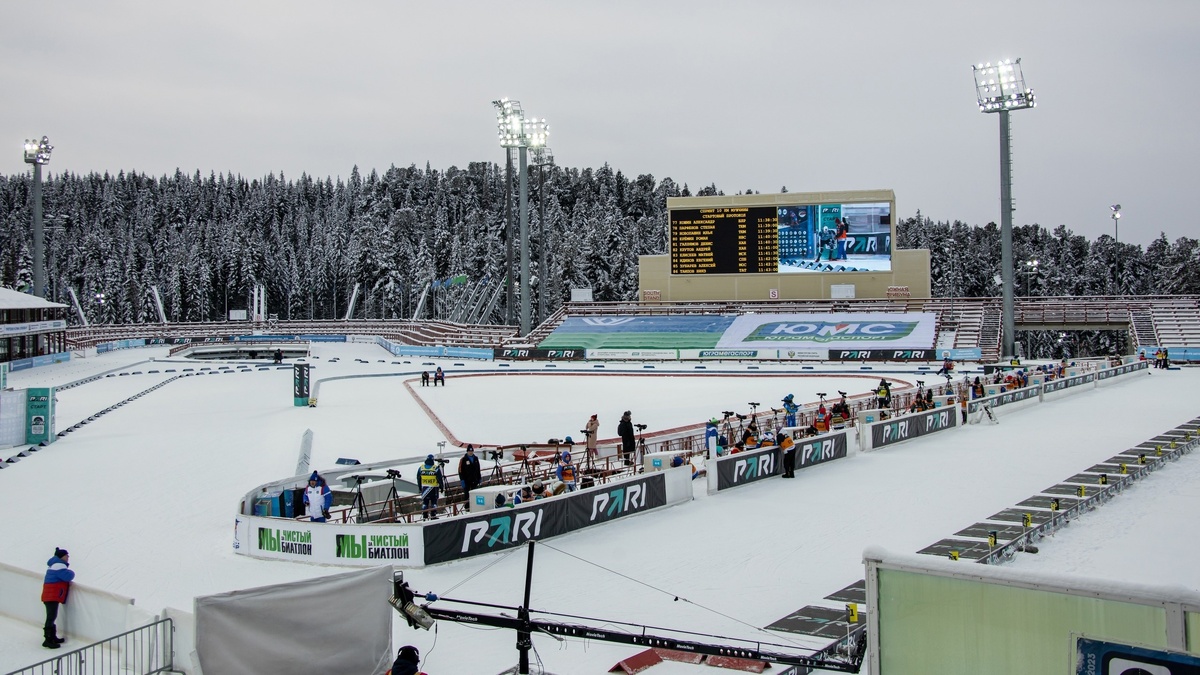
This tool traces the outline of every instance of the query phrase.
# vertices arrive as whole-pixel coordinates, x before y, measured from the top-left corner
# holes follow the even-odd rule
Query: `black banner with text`
[[[911,414],[885,422],[877,423],[871,427],[872,441],[872,448],[880,448],[921,436],[956,427],[958,418],[957,411],[949,406],[922,413]]]
[[[666,505],[666,479],[661,472],[636,479],[540,500],[510,508],[502,508],[483,513],[476,517],[451,519],[441,523],[427,525],[423,527],[425,564],[429,565],[517,547],[530,540],[540,540]]]

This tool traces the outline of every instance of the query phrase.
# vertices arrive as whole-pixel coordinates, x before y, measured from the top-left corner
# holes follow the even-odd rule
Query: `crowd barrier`
[[[376,337],[374,342],[395,356],[405,356],[439,358],[458,358],[482,360],[493,360],[495,350],[488,348],[438,347],[403,345],[397,344],[382,337]]]
[[[707,471],[708,495],[782,474],[783,452],[777,445],[710,459],[706,464]],[[796,469],[801,469],[848,456],[848,441],[849,429],[796,441]]]
[[[71,356],[70,352],[57,352],[59,353],[47,354],[29,358],[19,359],[8,362],[8,372],[14,372],[69,361]]]
[[[350,566],[375,566],[385,562],[400,567],[420,567],[517,547],[532,539],[543,539],[606,523],[616,519],[681,503],[692,498],[690,466],[636,476],[508,508],[414,523],[357,524],[353,523],[324,523],[245,515],[236,516],[234,551],[254,557]]]

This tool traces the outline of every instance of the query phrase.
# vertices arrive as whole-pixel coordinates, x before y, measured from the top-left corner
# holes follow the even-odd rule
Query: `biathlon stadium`
[[[79,664],[115,663],[110,672],[256,673],[268,671],[386,673],[399,645],[416,645],[428,673],[774,672],[977,673],[1190,672],[1200,654],[1200,596],[1194,570],[1200,532],[1192,515],[1200,489],[1200,412],[1191,394],[1200,382],[1188,363],[1200,337],[1200,297],[1016,298],[1007,317],[1003,298],[930,298],[927,251],[890,250],[891,192],[671,199],[672,253],[642,258],[637,302],[567,302],[524,336],[510,327],[435,320],[282,321],[257,298],[245,322],[66,327],[67,306],[5,294],[6,335],[37,336],[35,353],[0,370],[0,503],[10,515],[0,561],[0,672],[86,672]],[[708,254],[679,243],[741,227],[763,213],[776,214],[777,268],[700,272]],[[1006,322],[1021,330],[1115,330],[1126,334],[1126,353],[1039,361],[1013,358]],[[56,547],[69,549],[76,578],[58,622],[68,641],[50,662],[40,646],[42,567]],[[302,496],[314,470],[333,490],[328,516],[316,523]],[[429,455],[446,479],[435,509],[422,504],[418,473]],[[853,223],[844,261],[819,233],[834,212]],[[456,467],[469,444],[481,463],[481,484],[465,496]],[[569,452],[577,470],[577,489],[569,490],[555,471]],[[616,432],[626,410],[636,431],[631,453]],[[513,498],[536,481],[549,495],[511,506]],[[584,430],[594,414],[599,424],[592,452]],[[1171,362],[1158,368],[1153,355],[1164,347]],[[440,368],[445,383],[422,383]]]

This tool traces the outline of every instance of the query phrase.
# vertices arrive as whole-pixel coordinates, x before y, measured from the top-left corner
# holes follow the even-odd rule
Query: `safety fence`
[[[117,635],[12,672],[6,675],[150,675],[154,673],[182,672],[174,669],[174,627],[171,619],[162,619],[152,623]]]

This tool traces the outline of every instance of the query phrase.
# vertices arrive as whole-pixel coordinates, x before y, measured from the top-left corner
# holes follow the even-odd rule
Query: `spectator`
[[[681,455],[676,455],[672,458],[671,467],[680,467],[687,464],[691,470],[691,479],[693,480],[697,478],[699,474],[699,470]]]
[[[880,409],[890,408],[891,403],[891,398],[890,385],[885,379],[881,379],[879,386],[876,390],[877,406]]]
[[[329,510],[332,504],[332,493],[325,480],[315,470],[310,477],[304,493],[303,501],[306,506],[306,512],[309,516],[311,522],[325,522],[329,516]]]
[[[936,375],[941,375],[950,376],[954,368],[954,362],[947,353],[942,363],[942,367],[937,371]]]
[[[983,398],[985,395],[985,390],[980,378],[977,376],[971,386],[971,399]]]
[[[391,667],[390,675],[422,675],[419,669],[420,660],[419,655],[419,651],[415,646],[407,645],[400,648],[396,658]]]
[[[275,364],[281,364],[283,360],[283,355],[282,350],[277,348],[274,353],[273,360]]]
[[[846,397],[843,395],[838,403],[836,403],[832,406],[831,410],[835,416],[840,416],[844,420],[849,420],[851,416],[850,409]]]
[[[779,446],[783,452],[783,478],[794,478],[795,462],[796,447],[791,435],[782,432]]]
[[[719,422],[715,417],[706,423],[705,432],[705,444],[706,450],[710,453],[716,453],[717,457],[723,454],[723,449],[719,441],[719,435],[717,428]]]
[[[460,460],[458,467],[458,473],[466,504],[466,510],[470,511],[471,503],[470,494],[472,490],[478,488],[481,483],[481,472],[480,463],[475,453],[473,445],[469,444],[464,455]]]
[[[636,442],[633,424],[631,420],[631,411],[624,412],[618,425],[617,433],[622,442],[622,457],[626,465],[631,464],[635,452]]]
[[[432,519],[437,520],[436,510],[438,505],[439,492],[445,489],[445,480],[440,465],[432,454],[429,454],[421,468],[417,471],[418,483],[421,490],[422,502],[422,520]]]
[[[837,255],[837,260],[847,260],[846,247],[848,235],[848,219],[839,218],[835,221],[837,224],[836,231]]]
[[[427,370],[422,372],[421,379],[421,387],[428,387],[430,383],[430,375]]]
[[[70,585],[76,574],[69,567],[69,553],[64,549],[56,548],[53,557],[48,560],[41,598],[45,608],[46,617],[44,627],[44,638],[43,647],[51,649],[58,649],[65,639],[57,636],[56,621],[60,604],[66,604]]]
[[[440,383],[444,388],[445,384],[445,375],[441,367],[439,366],[435,369],[434,378],[434,385],[435,387]]]
[[[534,495],[530,486],[524,486],[518,493],[514,495],[513,502],[515,504],[520,504],[526,502],[530,502],[534,500]]]
[[[597,437],[599,425],[597,414],[592,414],[584,429],[587,452],[588,456],[595,456],[597,452]]]
[[[800,408],[794,403],[794,395],[790,393],[782,400],[786,415],[785,418],[785,426],[790,427],[796,427],[796,414]]]
[[[758,447],[758,430],[755,422],[753,420],[745,429],[741,438],[741,444],[746,448],[754,448]]]
[[[565,485],[568,492],[574,492],[577,488],[577,473],[575,465],[573,464],[570,452],[564,452],[559,463],[556,468],[556,476]]]
[[[540,479],[536,479],[533,483],[530,490],[533,500],[539,500],[553,496],[553,494],[546,488],[544,483]]]

